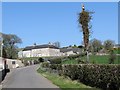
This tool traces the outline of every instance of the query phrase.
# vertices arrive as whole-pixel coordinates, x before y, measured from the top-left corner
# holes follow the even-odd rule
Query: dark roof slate
[[[25,51],[34,49],[45,48],[50,48],[59,49],[59,48],[53,45],[43,44],[45,45],[41,45],[29,46],[26,47],[22,50]]]
[[[79,52],[81,52],[81,49],[77,48],[61,48],[60,51],[62,52],[66,52],[73,51],[74,53]]]

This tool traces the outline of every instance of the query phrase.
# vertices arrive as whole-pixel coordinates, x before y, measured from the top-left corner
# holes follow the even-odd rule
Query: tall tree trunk
[[[87,58],[86,57],[86,62],[89,63],[89,49],[88,51],[89,47],[89,32],[88,28],[83,28],[83,32],[84,40],[85,50]]]

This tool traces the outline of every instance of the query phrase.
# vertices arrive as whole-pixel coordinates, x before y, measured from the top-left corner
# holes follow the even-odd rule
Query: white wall
[[[18,53],[18,57],[21,58],[23,57],[23,51],[19,51]]]
[[[34,49],[26,51],[23,51],[18,53],[19,55],[18,54],[19,58],[24,57],[43,57],[56,56],[67,56],[76,54],[72,51],[64,52],[66,53],[60,52],[60,49],[46,48],[42,48],[38,49]]]
[[[55,49],[49,48],[49,55],[52,56],[60,56],[61,54],[60,50],[59,49]]]
[[[70,56],[70,55],[74,55],[76,54],[72,51],[69,51],[65,53],[65,55]]]
[[[20,60],[11,59],[7,59],[3,58],[3,60],[0,56],[0,70],[4,69],[4,60],[6,60],[6,64],[9,66],[7,68],[11,69],[12,68],[16,68],[16,65],[19,65],[19,67],[25,66],[23,64]],[[13,66],[12,61],[15,61],[15,64]]]
[[[20,51],[18,54],[18,56],[19,58],[24,57],[42,57],[55,56],[61,56],[61,53],[59,49],[47,48],[42,48],[38,49],[34,49],[26,51]]]
[[[0,58],[0,70],[4,69],[3,68],[3,62],[1,56]]]
[[[31,57],[31,50],[27,50],[29,51],[23,51],[23,57]]]
[[[21,67],[24,66],[22,62],[20,60],[10,59],[6,59],[6,64],[7,64],[9,69],[16,68],[17,68],[17,66]],[[15,61],[15,64],[12,64],[12,61]]]
[[[49,48],[43,48],[39,49],[32,49],[32,54],[31,52],[32,55],[30,56],[34,57],[38,57],[49,56]]]

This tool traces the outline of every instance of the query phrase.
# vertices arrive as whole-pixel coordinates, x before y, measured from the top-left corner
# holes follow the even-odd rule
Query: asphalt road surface
[[[58,88],[57,86],[53,85],[51,81],[48,80],[42,76],[38,73],[36,71],[39,66],[37,65],[32,65],[34,66],[29,66],[21,68],[14,69],[8,73],[5,79],[2,83],[2,88]]]

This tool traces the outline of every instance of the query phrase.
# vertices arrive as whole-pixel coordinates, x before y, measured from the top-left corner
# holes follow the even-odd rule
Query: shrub
[[[116,58],[116,55],[112,49],[110,52],[109,60],[109,64],[113,64]]]
[[[41,58],[38,58],[39,63],[42,62],[44,62],[44,59],[40,57]]]
[[[38,60],[34,60],[34,64],[39,64],[39,61]]]
[[[95,87],[95,86],[102,89],[106,90],[108,88],[110,90],[119,90],[120,86],[120,65],[97,65],[93,64],[95,65],[91,64],[81,64],[79,65],[63,65],[63,73],[64,75],[69,77],[73,80],[80,80],[78,81],[82,82],[87,85]]]
[[[29,64],[27,60],[24,60],[23,64],[26,66],[30,65]]]
[[[49,63],[48,62],[44,62],[40,65],[44,68],[48,68],[49,67]]]
[[[50,67],[53,71],[53,69],[56,70],[57,70],[57,65],[55,64],[51,64]]]
[[[79,65],[80,64],[84,64],[86,62],[84,61],[80,58],[76,58],[76,59]]]
[[[56,70],[58,75],[63,75],[62,69],[62,65],[60,64],[50,64],[50,68],[52,71]]]
[[[75,54],[77,55],[71,55],[67,57],[69,59],[73,59],[78,58],[82,55],[79,54]]]
[[[73,80],[78,79],[77,67],[74,65],[66,65],[64,66],[63,67],[63,73],[64,75],[69,77]]]
[[[62,70],[62,65],[60,64],[50,64],[50,68],[52,69],[59,70],[57,71]]]
[[[53,58],[55,59],[51,59],[50,62],[52,64],[61,64],[62,62],[61,58]]]

